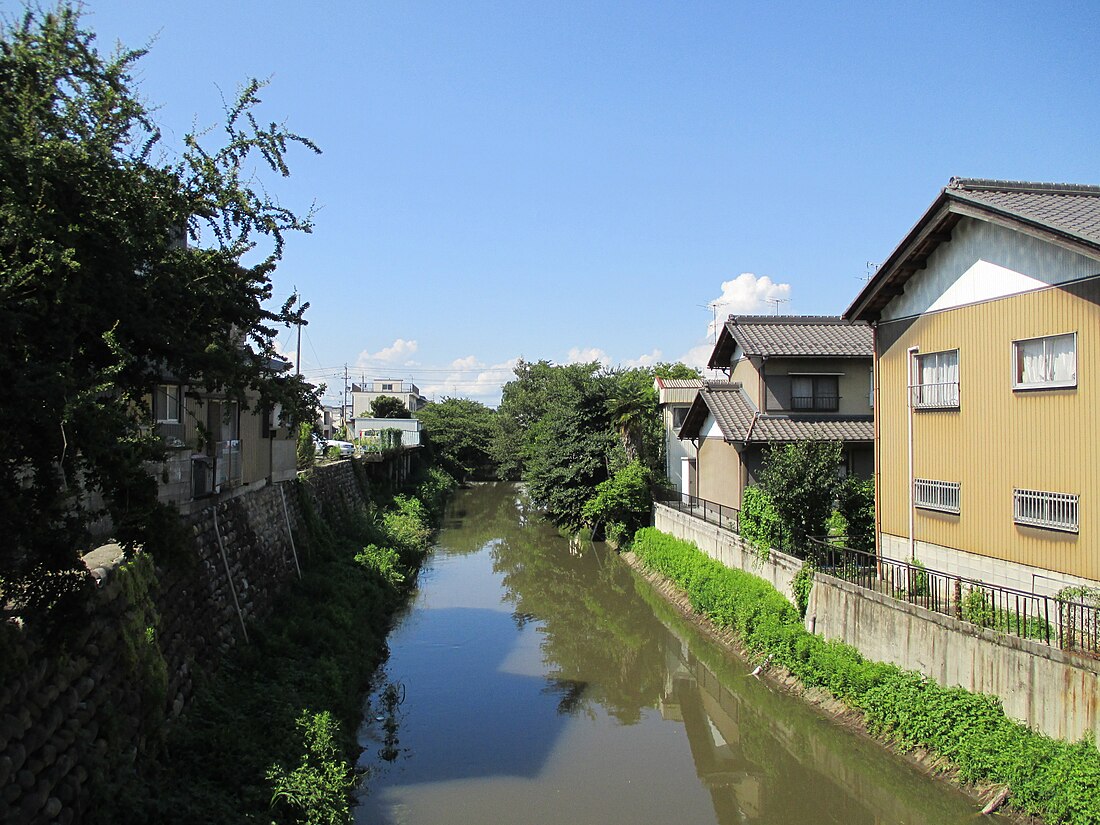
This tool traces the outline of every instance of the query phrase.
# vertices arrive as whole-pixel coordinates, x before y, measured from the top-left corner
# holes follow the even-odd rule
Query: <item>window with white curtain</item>
[[[1076,332],[1052,336],[1013,341],[1013,363],[1014,367],[1013,384],[1014,389],[1032,389],[1070,387],[1076,386],[1077,381],[1076,358]]]
[[[916,356],[915,382],[913,389],[913,405],[917,408],[942,409],[959,407],[959,350],[955,349],[946,351],[924,354]]]
[[[177,423],[181,422],[182,398],[182,387],[177,384],[161,384],[156,386],[153,395],[153,410],[155,420],[159,423]]]

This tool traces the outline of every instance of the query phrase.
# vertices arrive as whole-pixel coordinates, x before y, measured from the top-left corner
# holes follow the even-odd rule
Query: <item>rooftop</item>
[[[906,281],[926,266],[927,259],[940,244],[950,240],[953,228],[964,216],[993,221],[1065,246],[1079,253],[1100,259],[1100,186],[1058,183],[1042,183],[953,177],[939,195],[859,294],[843,316],[848,319],[867,321],[876,320],[885,306],[903,291]]]
[[[838,316],[731,316],[725,324],[708,365],[712,368],[729,367],[737,345],[747,356],[854,357],[871,357],[873,348],[871,328],[864,323],[852,323]]]

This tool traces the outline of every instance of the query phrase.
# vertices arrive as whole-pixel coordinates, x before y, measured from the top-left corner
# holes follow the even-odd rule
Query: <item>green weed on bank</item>
[[[666,577],[686,592],[693,608],[720,626],[735,629],[743,645],[753,653],[772,656],[773,661],[787,668],[806,686],[823,688],[862,713],[869,730],[907,750],[920,746],[951,761],[964,781],[1002,783],[1011,789],[1010,801],[1018,809],[1051,822],[1078,825],[1100,825],[1100,753],[1091,739],[1073,744],[1051,739],[1005,717],[999,698],[941,686],[916,672],[904,671],[893,665],[865,660],[853,647],[807,633],[795,608],[766,581],[743,571],[729,569],[702,553],[694,544],[677,539],[652,528],[644,528],[635,535],[632,550],[645,567]]]

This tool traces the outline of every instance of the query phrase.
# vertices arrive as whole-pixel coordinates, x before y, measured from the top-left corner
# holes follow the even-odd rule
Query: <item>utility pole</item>
[[[298,377],[301,377],[301,335],[302,319],[300,313],[297,318],[297,341],[295,365]],[[297,305],[299,294],[295,285],[295,290],[294,294],[295,298],[295,305]]]
[[[343,404],[342,408],[345,426],[347,425],[348,417],[348,366],[345,362],[344,373],[344,381]]]

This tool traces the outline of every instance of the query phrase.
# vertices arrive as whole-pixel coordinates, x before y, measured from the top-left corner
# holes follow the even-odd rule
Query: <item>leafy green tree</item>
[[[666,379],[677,379],[682,380],[699,379],[703,376],[697,368],[690,367],[680,362],[673,363],[661,362],[654,367],[654,376]]]
[[[637,530],[649,523],[652,506],[652,493],[653,475],[651,470],[636,460],[616,472],[613,477],[597,485],[594,497],[584,504],[583,514],[588,524],[597,529],[601,526],[606,537],[610,540],[620,542],[630,539]]]
[[[131,71],[144,52],[122,50],[103,58],[74,6],[61,5],[54,12],[28,11],[20,22],[0,28],[0,331],[0,380],[10,401],[0,406],[0,592],[35,572],[75,568],[92,518],[109,514],[120,542],[154,549],[162,532],[150,526],[169,517],[146,466],[163,458],[164,448],[153,428],[150,392],[167,374],[246,404],[255,392],[264,408],[280,405],[286,419],[313,420],[316,398],[305,381],[286,372],[275,348],[277,328],[301,317],[292,299],[276,311],[264,307],[272,293],[271,277],[289,234],[311,230],[311,213],[300,217],[266,193],[261,168],[277,177],[289,175],[285,154],[295,145],[318,151],[310,141],[276,124],[261,125],[255,115],[262,83],[250,81],[228,107],[219,146],[209,146],[211,132],[187,135],[174,157],[157,150],[161,134],[132,83]]]
[[[444,469],[457,479],[462,480],[470,476],[487,479],[495,477],[496,464],[491,453],[492,443],[497,431],[496,413],[484,404],[468,399],[444,397],[440,402],[430,403],[416,412],[416,418],[422,421],[427,434],[427,439]]]
[[[608,411],[612,421],[618,432],[628,463],[640,460],[646,463],[659,463],[658,455],[660,450],[658,396],[653,384],[653,376],[648,370],[634,369],[610,374],[611,391],[608,400]]]
[[[873,553],[875,546],[875,504],[873,480],[849,476],[838,486],[838,510],[844,518],[847,525],[846,545],[855,549]]]
[[[395,397],[382,395],[371,401],[371,409],[372,417],[377,418],[397,418],[406,419],[412,417],[410,412],[404,403],[399,399]]]
[[[765,456],[759,478],[759,486],[767,493],[788,537],[794,548],[802,548],[808,535],[823,535],[841,482],[838,473],[842,452],[841,442],[820,442],[803,441],[771,446]]]

